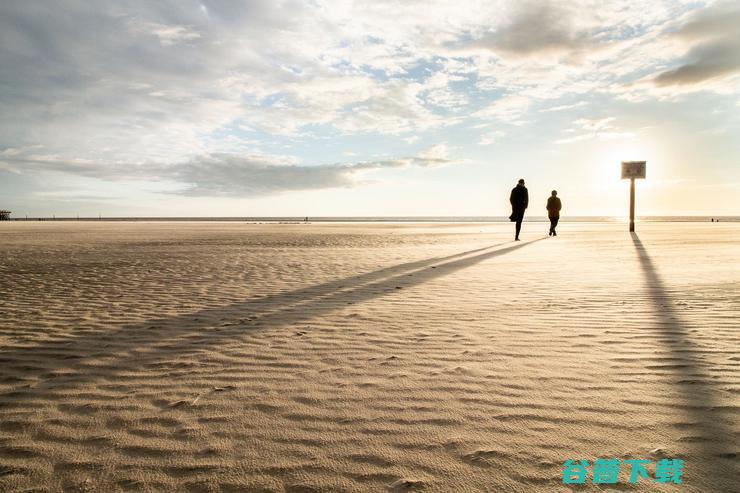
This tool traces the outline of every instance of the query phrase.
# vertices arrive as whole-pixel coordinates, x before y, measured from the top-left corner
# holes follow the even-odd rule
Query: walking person
[[[557,191],[553,190],[550,197],[548,198],[546,208],[548,212],[548,216],[550,221],[550,225],[549,236],[557,236],[556,229],[559,220],[560,212],[562,207],[561,200],[557,196]]]
[[[516,223],[515,232],[515,241],[519,241],[519,236],[524,215],[524,213],[528,206],[528,193],[524,179],[519,179],[516,187],[511,191],[510,200],[512,208],[512,215],[509,217],[511,221]]]

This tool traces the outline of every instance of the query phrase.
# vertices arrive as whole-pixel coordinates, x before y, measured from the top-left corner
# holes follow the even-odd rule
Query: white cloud
[[[615,98],[637,101],[701,90],[736,96],[738,84],[738,7],[732,3],[712,3],[703,8],[688,2],[662,2],[581,0],[575,3],[496,1],[446,2],[301,2],[297,0],[234,2],[132,2],[59,0],[55,2],[5,2],[0,5],[0,110],[0,146],[6,170],[57,162],[53,169],[114,180],[126,174],[127,163],[143,163],[127,171],[140,179],[176,176],[170,165],[200,179],[204,166],[239,168],[249,175],[277,173],[271,168],[260,168],[263,158],[301,139],[307,153],[315,152],[311,142],[365,136],[396,136],[395,143],[428,142],[434,130],[459,124],[467,130],[479,122],[513,125],[561,117],[558,113],[588,105],[583,95],[598,95],[610,106]],[[592,118],[589,123],[579,122],[559,141],[624,138],[630,133]],[[268,163],[305,184],[321,176],[318,170],[305,170],[297,163]],[[488,146],[503,136],[500,130],[480,133],[474,127],[468,137]],[[326,174],[339,182],[362,169],[338,167]],[[212,181],[195,189],[217,194],[219,185],[231,191],[229,182]],[[9,153],[35,145],[45,146],[32,160],[27,152]],[[441,144],[426,150],[446,159],[447,146]],[[249,156],[240,162],[222,157],[229,155]]]
[[[479,145],[486,146],[490,145],[498,141],[502,137],[506,135],[506,133],[501,131],[491,131],[481,135],[479,141]]]
[[[578,126],[587,131],[600,131],[605,129],[612,128],[611,122],[615,121],[615,117],[605,117],[607,118],[595,119],[590,119],[584,118],[576,120],[574,123]]]
[[[541,110],[539,111],[546,112],[555,112],[567,110],[582,107],[587,105],[588,103],[584,101],[580,101],[580,102],[572,104],[563,105],[559,105],[547,108]]]
[[[441,143],[432,146],[426,149],[419,153],[419,157],[432,163],[447,163],[449,154],[449,149],[447,143]]]
[[[569,137],[558,139],[555,142],[559,144],[569,144],[593,139],[608,140],[629,139],[636,136],[633,132],[622,131],[617,127],[613,125],[615,117],[607,117],[599,119],[592,119],[582,118],[574,121],[575,128],[571,127],[563,130],[563,133],[569,133],[582,132]]]
[[[157,38],[162,45],[169,46],[184,42],[192,41],[200,38],[202,36],[192,26],[174,25],[169,25],[152,22],[147,22],[135,17],[128,20],[130,28],[133,32],[146,35],[151,35]]]
[[[514,123],[522,118],[528,110],[530,105],[530,99],[526,97],[517,95],[508,95],[497,100],[488,106],[474,113],[473,116],[483,119],[491,119],[509,123]]]

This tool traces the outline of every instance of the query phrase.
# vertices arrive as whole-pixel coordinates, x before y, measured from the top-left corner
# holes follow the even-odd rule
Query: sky
[[[628,214],[628,183],[619,179],[621,160],[647,160],[647,179],[637,181],[637,213],[644,215],[740,215],[740,3],[736,1],[427,1],[261,1],[11,0],[0,3],[0,207],[13,211],[13,216],[497,216],[509,214],[508,196],[519,177],[526,180],[530,195],[529,215],[542,215],[551,189],[559,190],[564,216]]]

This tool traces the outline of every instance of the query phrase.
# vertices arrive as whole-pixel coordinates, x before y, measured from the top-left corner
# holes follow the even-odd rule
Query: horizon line
[[[508,216],[502,215],[487,215],[483,216],[465,215],[431,215],[427,216],[415,215],[364,216],[360,215],[350,216],[178,216],[107,216],[103,215],[89,216],[66,215],[62,216],[33,216],[28,215],[21,217],[9,217],[7,221],[163,221],[291,221],[304,222],[308,221],[323,222],[389,222],[393,221],[406,222],[509,222]],[[713,219],[740,221],[740,215],[663,215],[657,214],[636,216],[637,220],[678,222],[683,221],[709,221]],[[561,218],[561,222],[575,221],[616,222],[627,221],[629,216],[603,215],[570,215]],[[547,220],[547,215],[533,215],[526,218],[530,220]]]

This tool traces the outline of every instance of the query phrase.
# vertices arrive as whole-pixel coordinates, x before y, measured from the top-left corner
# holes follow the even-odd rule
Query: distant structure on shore
[[[0,220],[4,221],[5,220],[10,220],[10,217],[11,211],[4,210],[0,210]]]

